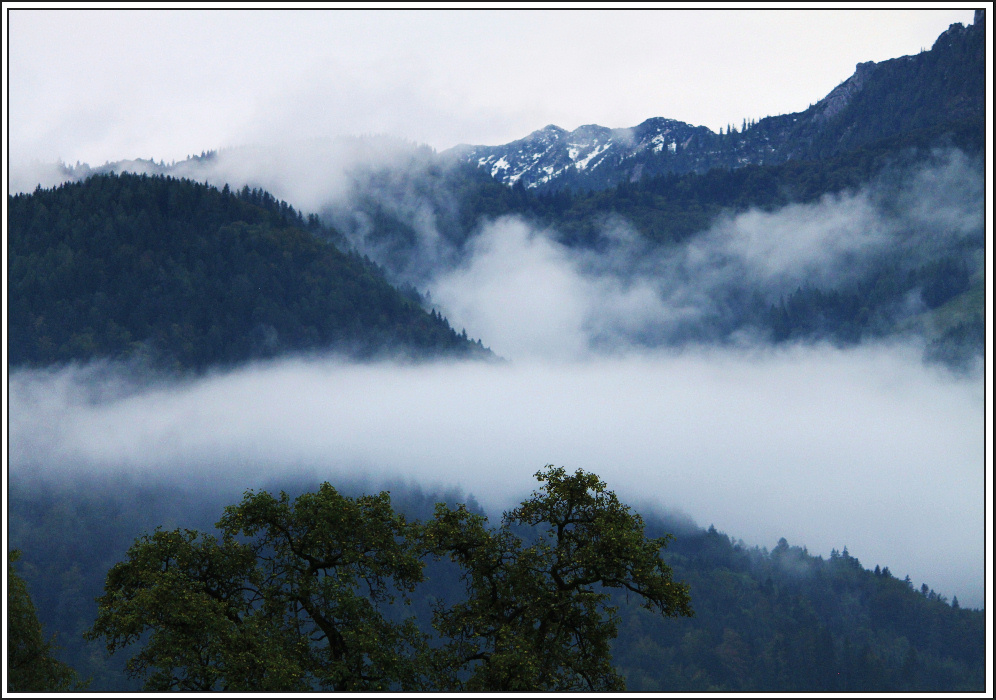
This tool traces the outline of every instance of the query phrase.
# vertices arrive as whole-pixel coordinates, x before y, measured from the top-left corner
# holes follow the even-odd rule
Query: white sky
[[[386,133],[444,149],[459,143],[498,144],[519,138],[552,122],[569,130],[590,122],[612,127],[631,127],[650,117],[663,116],[717,129],[731,123],[804,109],[852,74],[857,61],[882,60],[927,49],[952,22],[972,23],[973,10],[730,10],[726,9],[532,10],[275,10],[37,9],[15,3],[6,6],[9,147],[12,166],[32,160],[99,163],[125,158],[179,159],[204,150],[276,138]]]

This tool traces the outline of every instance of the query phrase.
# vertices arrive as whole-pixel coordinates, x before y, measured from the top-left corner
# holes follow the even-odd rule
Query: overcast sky
[[[9,137],[11,165],[32,160],[99,163],[126,158],[180,159],[205,150],[278,138],[386,133],[444,149],[459,143],[496,144],[513,140],[551,123],[570,129],[589,123],[626,128],[658,115],[716,129],[741,120],[803,110],[852,74],[857,61],[880,61],[926,49],[952,22],[972,23],[972,10],[497,10],[76,10],[16,9],[6,14]]]

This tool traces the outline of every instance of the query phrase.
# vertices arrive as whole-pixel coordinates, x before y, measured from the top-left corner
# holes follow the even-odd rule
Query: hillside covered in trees
[[[982,119],[968,119],[891,136],[827,158],[651,177],[595,191],[534,192],[520,185],[504,186],[484,171],[462,164],[443,166],[428,153],[413,152],[410,158],[386,170],[357,170],[354,193],[347,204],[328,207],[323,213],[354,245],[384,266],[392,280],[428,289],[448,271],[473,262],[481,235],[489,223],[509,216],[524,222],[538,236],[551,239],[565,259],[605,271],[622,286],[645,280],[665,300],[674,293],[707,295],[711,311],[678,328],[659,324],[634,341],[648,346],[681,345],[690,342],[726,342],[746,332],[767,343],[828,341],[843,346],[889,337],[916,337],[926,344],[926,357],[962,367],[984,351],[985,228],[983,210],[985,133]],[[732,261],[730,247],[745,244],[736,238],[738,217],[768,217],[771,227],[785,228],[781,242],[766,244],[778,259],[806,255],[809,234],[800,213],[846,230],[848,212],[869,204],[876,216],[854,231],[873,243],[849,253],[848,274],[800,275],[794,284],[721,269]],[[733,277],[719,286],[698,286],[693,275],[710,276],[718,271]],[[688,269],[689,256],[713,257],[712,269]],[[431,233],[425,232],[425,210],[433,212]],[[814,257],[811,265],[828,267],[830,261]],[[760,230],[753,240],[761,243],[767,234]]]
[[[684,519],[643,512],[646,537],[676,536],[661,553],[676,582],[687,583],[693,617],[662,618],[639,606],[639,597],[618,590],[608,602],[619,609],[619,633],[612,641],[612,659],[628,690],[666,692],[849,692],[980,692],[985,686],[985,612],[966,609],[901,574],[876,565],[870,570],[844,548],[824,560],[782,540],[771,550],[748,546],[712,528],[703,529]],[[86,642],[81,635],[93,625],[108,569],[121,560],[136,538],[156,527],[197,529],[210,533],[223,507],[238,499],[233,493],[161,488],[104,477],[83,490],[52,486],[39,489],[12,483],[10,543],[24,552],[17,568],[27,585],[47,635],[56,635],[56,656],[92,682],[90,690],[137,690],[138,683],[125,677],[123,663],[137,648],[109,656],[101,641]],[[458,600],[464,583],[447,565],[428,563],[426,578],[413,592],[411,610],[425,631],[430,628],[433,600]],[[457,493],[434,494],[397,486],[391,490],[391,505],[410,520],[432,518],[434,502],[467,502],[472,513],[482,512],[473,500]],[[307,481],[293,480],[268,487],[287,490],[292,496],[314,489]],[[356,487],[340,489],[345,494],[360,494]]]
[[[9,198],[8,271],[8,353],[11,366],[36,366],[94,359],[137,360],[156,368],[196,370],[290,353],[336,352],[349,356],[487,356],[487,350],[455,332],[437,312],[424,310],[416,294],[403,294],[389,284],[375,265],[355,253],[342,252],[331,242],[337,234],[260,190],[231,191],[183,180],[122,174],[94,176],[84,181]]]
[[[979,9],[968,26],[956,22],[941,34],[929,50],[880,62],[858,62],[853,74],[806,110],[729,124],[718,131],[656,116],[630,128],[609,128],[589,123],[570,132],[553,124],[511,143],[489,146],[460,145],[443,155],[488,171],[506,185],[524,185],[526,189],[547,193],[565,190],[580,192],[605,189],[624,183],[670,174],[705,173],[713,169],[732,170],[747,166],[774,165],[791,161],[826,159],[906,133],[929,130],[968,120],[984,121],[986,104],[986,11]]]
[[[376,138],[267,145],[208,152],[174,164],[133,161],[67,168],[65,177],[131,170],[225,183],[239,191],[245,182],[291,201],[305,201],[329,230],[316,231],[337,245],[352,248],[381,266],[392,283],[424,297],[446,274],[472,263],[483,229],[510,216],[557,243],[568,260],[596,261],[621,286],[648,281],[668,304],[681,305],[668,294],[703,271],[682,269],[682,260],[703,250],[712,255],[723,226],[743,215],[788,213],[834,201],[871,202],[880,220],[866,225],[869,237],[885,222],[890,239],[885,247],[868,246],[851,254],[848,276],[799,276],[791,286],[775,286],[732,269],[736,283],[702,291],[685,284],[679,295],[707,295],[710,309],[675,327],[656,324],[627,339],[643,346],[679,346],[690,342],[727,343],[746,336],[769,343],[830,342],[840,347],[883,338],[912,338],[924,344],[926,357],[959,367],[971,366],[984,352],[984,261],[985,84],[985,11],[978,11],[971,26],[951,25],[927,51],[878,63],[861,63],[855,74],[805,111],[769,117],[716,135],[700,126],[703,159],[665,148],[578,171],[533,189],[519,179],[510,187],[458,153]],[[279,329],[268,302],[253,305],[242,356],[270,353],[275,330],[281,347],[311,346],[313,333]],[[182,346],[196,324],[156,329],[156,336]],[[805,230],[773,247],[771,255],[786,256],[805,244]],[[971,222],[944,219],[944,211],[958,207],[975,215]],[[112,326],[123,342],[148,343],[148,328],[126,339]],[[359,343],[362,348],[397,341],[388,334]],[[63,339],[59,345],[90,343],[85,333]],[[515,142],[525,162],[534,159],[528,143]],[[322,197],[314,183],[325,180],[338,184]],[[622,257],[638,259],[643,268],[618,264]],[[945,173],[961,179],[952,190],[943,180]],[[617,243],[632,232],[637,236],[621,251]],[[314,173],[302,187],[300,172]],[[487,342],[487,329],[473,332]],[[349,333],[333,333],[337,344]]]

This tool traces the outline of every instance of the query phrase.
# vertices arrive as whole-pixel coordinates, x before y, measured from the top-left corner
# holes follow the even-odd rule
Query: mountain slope
[[[951,324],[919,322],[915,318],[969,293],[978,278],[985,244],[984,195],[985,136],[976,119],[897,134],[832,157],[695,173],[667,174],[587,192],[566,189],[544,192],[500,185],[483,169],[464,163],[449,169],[393,170],[390,187],[373,184],[389,178],[369,176],[346,205],[326,212],[352,243],[386,267],[391,275],[436,293],[434,282],[452,266],[466,265],[480,254],[478,240],[491,222],[511,215],[545,238],[583,280],[588,265],[598,264],[592,280],[611,280],[620,286],[643,285],[664,300],[701,299],[700,314],[687,313],[681,322],[663,317],[624,338],[641,345],[669,345],[689,342],[725,342],[746,333],[769,342],[829,341],[846,345],[886,336],[913,335],[928,344],[928,356],[955,364],[970,363],[984,352],[984,307],[975,295],[965,298],[967,311]],[[815,273],[794,277],[791,285],[741,258],[759,245],[784,262],[783,273],[809,264]],[[846,240],[867,240],[845,263],[808,246],[817,230],[828,251]],[[697,268],[691,261],[710,250],[710,267]],[[868,217],[855,228],[852,216]]]
[[[98,358],[141,359],[160,367],[191,370],[291,352],[334,351],[360,357],[396,353],[411,356],[489,354],[451,329],[445,320],[389,285],[375,265],[322,240],[336,234],[259,190],[236,194],[189,181],[132,175],[104,175],[54,189],[9,197],[8,277],[8,355],[11,366],[37,365]]]
[[[672,119],[654,118],[628,129],[613,129],[589,124],[569,132],[552,124],[519,140],[499,146],[458,146],[443,155],[479,166],[507,185],[521,184],[533,190],[598,189],[663,173],[705,172],[712,168],[735,168],[747,165],[775,164],[795,159],[827,158],[896,134],[985,116],[985,11],[977,10],[973,25],[954,24],[939,37],[930,51],[885,61],[858,63],[854,74],[814,105],[802,112],[765,118],[719,134]]]

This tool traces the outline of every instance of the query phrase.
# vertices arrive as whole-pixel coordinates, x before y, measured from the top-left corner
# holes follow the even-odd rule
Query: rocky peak
[[[588,124],[579,127],[569,134],[570,140],[587,144],[611,138],[612,130],[606,127],[595,124]]]
[[[830,93],[816,104],[813,119],[817,123],[829,120],[838,114],[850,103],[853,98],[863,87],[868,77],[875,71],[878,66],[874,61],[858,63],[852,76],[833,89]]]
[[[535,131],[529,134],[523,141],[529,142],[550,143],[560,140],[564,135],[568,133],[566,129],[553,124],[549,124],[541,129]]]

